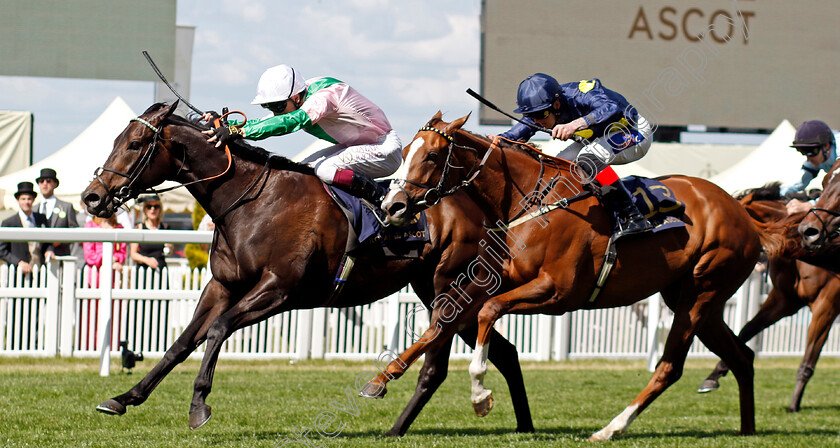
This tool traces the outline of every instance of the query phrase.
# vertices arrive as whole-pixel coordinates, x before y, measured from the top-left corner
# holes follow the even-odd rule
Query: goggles
[[[807,157],[813,157],[819,154],[822,148],[818,146],[803,146],[801,147],[795,147],[795,149],[803,155]]]
[[[551,114],[551,108],[543,110],[524,114],[524,116],[533,120],[536,120],[548,118]]]
[[[261,104],[261,108],[262,107],[277,115],[283,114],[286,108],[286,103],[287,99],[282,101]]]

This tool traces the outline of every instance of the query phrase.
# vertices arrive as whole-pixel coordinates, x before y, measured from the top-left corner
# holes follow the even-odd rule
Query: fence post
[[[553,323],[554,319],[553,316],[547,315],[539,315],[537,318],[539,323],[538,324],[539,329],[537,347],[538,351],[537,358],[538,361],[547,361],[550,359],[553,328]]]
[[[648,341],[648,370],[651,372],[655,371],[659,356],[658,350],[659,346],[659,325],[661,313],[661,296],[657,293],[647,299],[648,305],[648,319],[647,323]]]
[[[555,317],[558,321],[555,327],[555,332],[554,336],[555,340],[554,347],[554,353],[553,358],[556,360],[566,361],[570,359],[571,345],[571,340],[572,324],[571,326],[572,313],[567,312],[560,316]]]
[[[74,345],[75,312],[76,299],[75,292],[76,257],[66,256],[68,257],[61,257],[62,262],[61,291],[60,335],[59,345],[60,355],[63,357],[69,357],[73,355]]]
[[[399,291],[386,298],[387,309],[385,337],[390,339],[385,349],[398,353],[397,348],[399,345],[399,332],[401,319],[399,314],[400,304],[400,297],[403,292]]]
[[[113,266],[113,243],[109,242],[102,242],[102,265],[99,271],[99,284],[101,296],[98,312],[100,353],[100,376],[109,376],[110,372],[111,327]]]
[[[749,318],[756,315],[763,300],[763,291],[764,277],[761,272],[754,270],[748,279],[749,285],[747,316],[745,322],[749,320]],[[757,335],[746,344],[758,355],[762,344],[762,332]],[[740,328],[736,330],[740,332]]]
[[[325,340],[326,308],[318,308],[313,310],[313,314],[311,350],[311,359],[323,359],[325,355]]]
[[[45,333],[45,351],[46,355],[51,356],[57,355],[58,349],[58,331],[60,323],[59,305],[60,283],[59,277],[60,261],[53,259],[48,262],[46,272],[47,280],[46,316]]]
[[[310,352],[312,344],[313,311],[314,310],[309,309],[297,311],[297,336],[296,359],[302,360],[310,358]]]

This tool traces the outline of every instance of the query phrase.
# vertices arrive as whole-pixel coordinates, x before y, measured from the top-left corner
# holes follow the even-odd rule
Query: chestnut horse
[[[591,300],[611,233],[611,218],[596,198],[589,195],[570,162],[545,156],[532,148],[472,134],[462,129],[469,115],[447,124],[438,113],[404,150],[404,185],[396,181],[382,206],[396,224],[462,187],[481,209],[496,238],[505,240],[508,252],[480,250],[485,259],[504,257],[501,275],[503,286],[483,295],[489,274],[475,275],[475,281],[436,300],[430,330],[406,352],[361,391],[368,396],[382,396],[387,382],[400,374],[426,350],[453,334],[456,328],[478,321],[479,329],[475,356],[470,366],[473,405],[480,414],[489,410],[492,394],[484,387],[489,333],[497,319],[507,313],[557,315],[581,309],[604,308],[630,305],[659,291],[675,316],[661,359],[649,384],[611,423],[593,435],[591,440],[606,440],[623,430],[682,374],[684,362],[695,335],[731,367],[740,387],[741,434],[754,434],[753,352],[725,325],[723,314],[725,302],[749,276],[758,258],[764,238],[770,238],[737,201],[715,185],[701,179],[670,175],[659,179],[685,204],[684,227],[617,241],[618,259],[600,295]],[[556,209],[540,216],[530,205],[536,202],[541,210]]]
[[[838,260],[838,248],[840,248],[840,211],[840,176],[836,175],[840,172],[840,160],[837,160],[823,180],[823,192],[815,205],[798,225],[798,232],[802,240],[802,247],[814,255],[819,255]],[[831,269],[840,272],[840,266],[836,261]]]
[[[768,261],[769,274],[773,285],[756,315],[743,327],[738,336],[745,343],[783,318],[794,314],[806,305],[811,309],[812,317],[808,330],[806,349],[796,377],[797,381],[788,411],[799,412],[805,388],[812,375],[835,318],[840,314],[840,274],[801,261],[779,256],[771,256]],[[788,219],[785,203],[779,195],[778,183],[750,191],[739,200],[753,216],[764,222],[777,222]],[[697,390],[702,393],[717,390],[720,386],[719,379],[727,374],[728,368],[722,360]]]
[[[474,245],[484,231],[468,203],[449,201],[438,211],[429,210],[428,219],[432,243],[425,246],[422,259],[383,259],[361,253],[342,293],[330,302],[335,276],[345,250],[348,228],[346,219],[311,169],[240,142],[230,144],[233,155],[207,144],[203,126],[172,114],[177,105],[155,104],[128,125],[116,139],[112,153],[82,196],[91,215],[110,216],[119,205],[166,180],[181,182],[216,221],[211,262],[213,276],[201,294],[193,318],[162,359],[140,382],[123,394],[103,402],[96,409],[109,414],[124,414],[128,405],[141,405],[165,376],[206,340],[206,349],[195,384],[190,410],[190,428],[197,429],[212,416],[205,400],[211,389],[213,374],[222,344],[234,331],[288,310],[322,307],[349,307],[373,302],[412,282],[418,295],[428,306],[435,273],[446,279],[449,263],[457,263],[477,250]],[[389,433],[402,435],[446,376],[450,341],[427,359],[414,396]],[[494,355],[510,385],[519,431],[533,431],[516,349],[498,334],[493,334],[501,349]],[[474,343],[475,328],[460,332],[468,343]]]

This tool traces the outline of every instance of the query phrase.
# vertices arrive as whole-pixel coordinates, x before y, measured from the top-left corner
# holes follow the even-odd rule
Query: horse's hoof
[[[516,433],[534,433],[535,429],[533,425],[532,424],[529,426],[518,426],[515,430]]]
[[[385,384],[377,383],[371,380],[359,391],[359,395],[365,398],[369,398],[382,399],[386,395],[387,391]]]
[[[195,411],[190,411],[189,425],[192,430],[198,429],[208,422],[211,417],[211,406],[204,406]]]
[[[798,407],[789,407],[785,410],[789,413],[795,413],[800,411],[800,408]]]
[[[494,405],[494,400],[492,394],[488,394],[485,398],[477,402],[473,403],[474,413],[479,417],[483,417],[487,415],[492,409]]]
[[[393,428],[382,435],[389,437],[401,437],[403,434],[400,433],[398,429]]]
[[[706,393],[717,390],[719,389],[720,385],[718,381],[713,379],[706,379],[697,390],[698,393]]]
[[[96,410],[102,413],[113,415],[123,415],[126,411],[126,407],[117,401],[113,399],[108,399],[96,407]]]

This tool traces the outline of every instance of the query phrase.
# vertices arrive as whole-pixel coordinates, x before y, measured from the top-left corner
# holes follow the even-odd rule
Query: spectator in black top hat
[[[45,216],[47,220],[47,227],[54,228],[72,228],[79,227],[76,218],[76,212],[71,203],[58,199],[54,194],[54,190],[59,186],[59,182],[56,171],[50,168],[43,168],[40,173],[40,176],[36,179],[42,195],[42,201],[34,206],[34,210]],[[54,256],[63,256],[71,254],[74,243],[51,243],[47,248],[45,253],[46,261],[50,260]]]
[[[25,275],[31,273],[33,265],[42,264],[45,246],[50,243],[20,242],[0,242],[0,258],[8,263],[16,266]],[[14,195],[21,211],[1,221],[0,226],[7,227],[46,227],[47,221],[43,214],[33,212],[32,205],[37,195],[32,182],[20,182],[18,186],[18,190]]]

